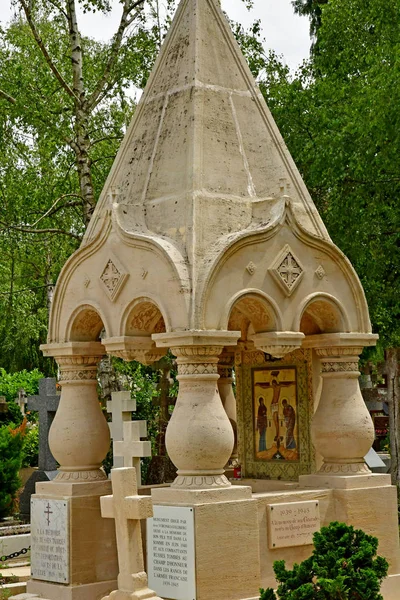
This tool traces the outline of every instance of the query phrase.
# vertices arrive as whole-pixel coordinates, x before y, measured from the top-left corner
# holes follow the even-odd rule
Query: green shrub
[[[39,427],[37,424],[33,424],[30,426],[28,425],[27,431],[24,439],[22,451],[22,468],[31,467],[38,467],[39,441]]]
[[[19,407],[16,403],[12,401],[8,401],[8,411],[0,414],[0,425],[6,425],[10,424],[17,425],[21,424],[23,420],[23,416]]]
[[[18,397],[18,392],[22,387],[25,391],[27,396],[38,394],[38,390],[39,380],[45,376],[37,369],[30,371],[25,370],[13,373],[8,373],[2,368],[0,368],[0,396],[5,396],[8,402]]]
[[[285,561],[278,561],[274,563],[274,570],[278,583],[277,597],[281,600],[383,600],[380,590],[383,579],[387,576],[388,564],[384,558],[377,556],[378,542],[377,538],[368,535],[360,530],[356,530],[351,526],[335,522],[317,532],[314,536],[314,550],[311,557],[299,565],[295,564],[292,571],[285,568]],[[260,600],[276,600],[276,596],[272,589],[260,590],[261,594]]]
[[[0,426],[0,519],[12,514],[13,511],[16,494],[20,486],[20,481],[18,473],[21,467],[22,459],[22,451],[26,421],[19,427],[13,430],[12,426]]]

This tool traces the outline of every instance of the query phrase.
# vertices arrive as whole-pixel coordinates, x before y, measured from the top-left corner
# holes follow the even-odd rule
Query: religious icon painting
[[[300,460],[298,422],[297,375],[296,367],[284,367],[269,367],[253,369],[254,445],[254,460],[259,461],[282,461],[295,462]]]

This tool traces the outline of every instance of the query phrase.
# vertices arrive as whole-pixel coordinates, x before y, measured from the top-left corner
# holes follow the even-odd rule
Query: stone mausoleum
[[[187,600],[248,600],[258,598],[258,587],[274,586],[273,561],[279,559],[297,563],[311,554],[311,531],[336,520],[350,523],[380,538],[380,553],[390,561],[390,577],[384,588],[385,600],[398,598],[400,563],[396,491],[387,475],[372,475],[364,460],[374,440],[373,426],[359,389],[358,359],[364,347],[374,345],[365,293],[351,264],[331,240],[244,59],[217,0],[182,0],[163,48],[113,166],[80,249],[69,259],[59,278],[52,307],[48,342],[42,352],[57,359],[63,394],[50,434],[50,448],[61,467],[55,481],[37,484],[36,499],[58,499],[68,506],[68,570],[63,583],[38,574],[28,584],[28,590],[51,600],[97,600],[116,588],[117,569],[114,522],[100,516],[100,496],[110,494],[111,485],[101,467],[110,444],[109,431],[98,401],[96,368],[105,353],[151,365],[170,349],[179,365],[179,396],[167,432],[167,450],[179,473],[171,486],[150,490],[154,506],[190,509],[194,516],[194,564],[195,591]],[[241,463],[244,480],[233,486],[223,472],[232,456]],[[289,514],[294,528],[285,526]]]

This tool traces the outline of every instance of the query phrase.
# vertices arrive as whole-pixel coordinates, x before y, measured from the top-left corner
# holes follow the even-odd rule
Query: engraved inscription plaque
[[[147,551],[149,587],[155,591],[158,595],[169,600],[196,600],[195,547],[194,518],[194,510],[188,507],[154,506],[154,517],[147,520]]]
[[[57,583],[69,584],[69,505],[68,500],[61,500],[37,498],[31,498],[31,568],[32,578]]]
[[[313,534],[320,529],[320,514],[318,501],[293,502],[292,503],[267,505],[268,527],[268,540],[270,549],[308,545],[313,543]]]

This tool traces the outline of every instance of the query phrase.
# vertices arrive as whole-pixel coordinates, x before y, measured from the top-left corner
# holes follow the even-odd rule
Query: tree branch
[[[26,291],[33,291],[37,289],[42,289],[52,287],[53,287],[56,285],[53,283],[49,284],[45,284],[40,286],[36,286],[32,288],[24,288],[20,290],[13,291],[12,294],[14,295],[25,292]],[[9,290],[8,292],[0,292],[0,295],[5,295],[9,296],[10,294]]]
[[[65,198],[70,197],[78,198],[82,201],[79,203],[69,203],[68,206],[81,204],[83,201],[82,197],[80,195],[71,193],[69,194],[65,194],[56,199],[52,206],[34,223],[30,226],[28,227],[36,227],[37,224],[42,220],[48,216],[54,214],[56,205],[62,200]],[[57,210],[63,208],[59,206]]]
[[[12,104],[16,104],[16,99],[11,96],[4,91],[0,89],[0,97],[6,100],[10,103]]]
[[[36,229],[32,229],[28,227],[10,225],[0,221],[0,223],[3,227],[3,230],[11,229],[16,231],[25,232],[23,233],[44,234],[48,233],[55,234],[62,234],[77,240],[80,241],[82,240],[82,236],[80,236],[71,232],[60,229],[54,228]]]
[[[123,11],[118,29],[114,37],[109,58],[105,67],[102,77],[99,79],[93,92],[88,100],[88,107],[93,108],[98,102],[98,100],[108,82],[113,67],[118,57],[119,51],[121,47],[123,36],[126,29],[138,13],[136,13],[130,20],[128,18],[131,12],[143,4],[145,0],[137,0],[129,7],[129,0],[125,0]]]
[[[36,42],[40,49],[49,67],[58,81],[61,85],[63,89],[67,92],[69,96],[76,100],[77,99],[73,91],[64,79],[53,62],[45,46],[33,21],[32,17],[32,13],[30,8],[28,4],[23,0],[19,0],[22,6],[26,16],[29,25]]]

